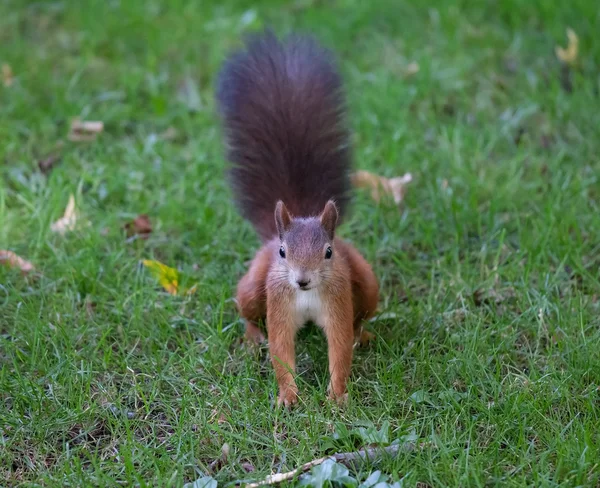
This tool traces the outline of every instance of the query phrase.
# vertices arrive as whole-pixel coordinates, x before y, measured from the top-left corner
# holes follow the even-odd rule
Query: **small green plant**
[[[183,488],[217,488],[218,484],[216,480],[209,476],[204,476],[190,483],[186,483]]]
[[[381,471],[376,471],[370,474],[365,481],[361,483],[355,478],[349,475],[349,470],[344,466],[329,459],[320,465],[313,468],[310,473],[304,476],[297,485],[300,486],[308,486],[314,488],[337,487],[379,488],[401,488],[402,482],[389,483],[389,476],[381,473]]]

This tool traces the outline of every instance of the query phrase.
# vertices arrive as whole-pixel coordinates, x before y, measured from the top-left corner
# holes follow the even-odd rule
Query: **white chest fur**
[[[296,290],[296,318],[295,322],[297,327],[302,327],[306,322],[311,321],[319,325],[321,325],[323,313],[323,303],[319,291],[317,288],[305,291],[301,290]]]

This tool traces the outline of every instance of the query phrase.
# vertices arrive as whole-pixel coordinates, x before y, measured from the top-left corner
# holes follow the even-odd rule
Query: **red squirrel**
[[[246,324],[246,338],[259,343],[265,339],[259,325],[265,321],[270,354],[279,389],[278,404],[288,406],[298,402],[298,390],[295,380],[295,335],[306,322],[316,323],[324,332],[327,339],[330,378],[329,397],[339,403],[345,402],[355,343],[366,341],[369,335],[362,327],[362,321],[373,316],[378,303],[379,285],[371,266],[352,245],[335,236],[335,231],[349,204],[351,159],[350,134],[346,121],[346,108],[341,77],[331,53],[309,37],[294,35],[280,41],[271,31],[250,36],[244,47],[230,56],[225,62],[217,79],[216,99],[223,126],[229,179],[238,211],[254,226],[263,243],[237,287],[237,307]]]

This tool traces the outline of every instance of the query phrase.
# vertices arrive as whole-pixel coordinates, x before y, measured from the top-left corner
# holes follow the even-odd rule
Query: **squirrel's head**
[[[321,214],[315,217],[301,218],[292,217],[282,201],[277,202],[275,213],[275,218],[277,229],[281,244],[276,258],[279,262],[281,272],[286,274],[280,278],[287,280],[293,286],[302,290],[309,290],[318,286],[332,271],[332,265],[337,256],[334,247],[334,238],[335,230],[338,219],[338,212],[335,204],[331,199],[326,204]]]

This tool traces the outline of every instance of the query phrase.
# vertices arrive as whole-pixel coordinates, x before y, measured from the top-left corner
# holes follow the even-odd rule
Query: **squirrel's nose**
[[[310,283],[310,279],[308,279],[304,278],[306,279],[297,280],[297,282],[298,286],[302,289],[306,288]]]

